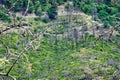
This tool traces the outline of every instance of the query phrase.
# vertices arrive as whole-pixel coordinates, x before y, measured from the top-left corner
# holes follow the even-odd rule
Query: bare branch
[[[25,10],[24,17],[26,15],[29,7],[30,0],[28,0],[26,11]]]

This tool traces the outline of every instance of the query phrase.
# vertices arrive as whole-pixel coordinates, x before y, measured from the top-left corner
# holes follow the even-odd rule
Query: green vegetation
[[[116,21],[117,19],[114,17],[111,18],[111,16],[117,15],[117,12],[119,15],[119,6],[120,2],[116,0],[108,0],[110,1],[106,0],[105,1],[101,1],[97,0],[99,1],[96,0],[96,2],[92,0],[90,1],[91,0],[82,1],[80,2],[76,0],[74,3],[75,6],[79,6],[77,7],[79,8],[84,12],[88,14],[91,14],[91,12],[95,6],[97,10],[97,15],[99,19],[101,19],[102,22],[104,22],[104,20],[108,21],[107,25],[108,23],[108,27],[109,25],[113,25]],[[105,24],[106,26],[106,23]]]
[[[95,0],[97,1],[92,0],[88,0],[82,1],[83,0],[77,1],[79,0],[74,0],[73,3],[75,8],[77,8],[82,11],[86,13],[87,14],[91,14],[92,11],[95,6],[96,6],[98,18],[102,20],[100,21],[104,22],[106,19],[108,22],[108,26],[113,24],[115,23],[117,19],[114,17],[112,17],[112,19],[113,20],[107,18],[111,18],[111,16],[117,15],[118,13],[119,15],[120,8],[119,3],[120,5],[120,2],[116,0],[112,0],[106,1],[108,0],[103,1]],[[58,6],[65,3],[66,2],[68,1],[64,0],[43,0],[45,1],[41,0],[39,0],[33,1],[35,0],[30,0],[29,6],[28,9],[28,13],[35,13],[36,15],[41,16],[42,14],[42,12],[47,12],[49,16],[50,19],[56,19],[57,14],[56,9],[57,11],[57,6]],[[12,9],[15,12],[22,12],[24,13],[27,7],[28,1],[26,0],[22,1],[24,0],[17,0],[19,1],[12,0],[8,1],[10,0],[4,0],[6,1],[3,0],[2,3],[3,4],[6,6],[4,7],[8,9],[12,7],[11,11]],[[5,16],[4,18],[8,19],[9,18],[1,13],[1,15]],[[16,4],[11,4],[14,2],[16,2]],[[106,26],[106,23],[105,24]]]
[[[2,8],[0,5],[0,20],[5,21],[10,23],[11,21],[10,17],[5,8]],[[6,15],[6,13],[7,13],[7,14]]]
[[[120,54],[119,49],[116,45],[110,42],[109,41],[107,47],[106,44],[103,44],[104,40],[98,40],[96,44],[91,47],[92,46],[91,44],[94,39],[95,41],[94,37],[90,36],[86,41],[86,44],[85,42],[81,44],[83,41],[81,38],[79,46],[77,49],[77,52],[75,46],[73,49],[71,46],[71,41],[68,41],[67,44],[65,39],[58,41],[57,42],[57,47],[55,41],[50,42],[50,38],[45,37],[39,42],[34,43],[34,47],[36,44],[36,46],[41,45],[36,49],[38,50],[34,50],[33,51],[32,46],[29,50],[25,51],[21,58],[19,59],[17,63],[13,69],[10,74],[17,78],[18,79],[31,79],[29,80],[38,79],[42,79],[42,80],[46,79],[51,80],[51,79],[70,80],[77,80],[86,73],[87,74],[91,75],[92,78],[99,77],[101,77],[102,80],[107,80],[113,73],[117,68],[118,67],[114,66],[114,62],[109,64],[109,60],[113,59],[115,62],[119,62],[119,58]],[[10,34],[8,38],[4,35],[2,35],[2,41],[3,39],[5,44],[10,46],[10,56],[8,60],[3,56],[7,55],[5,53],[5,49],[1,44],[0,50],[2,55],[1,56],[0,61],[2,61],[2,63],[0,63],[0,70],[5,73],[9,68],[9,67],[15,59],[16,57],[23,48],[22,47],[22,43],[19,43],[19,45],[15,45],[13,44],[19,40],[17,39],[21,40],[21,37],[17,34],[13,33],[15,34]],[[120,77],[119,77],[115,79],[118,80]],[[101,48],[103,48],[103,51],[101,51]],[[28,39],[30,38],[28,37],[27,37]],[[120,42],[119,39],[118,42]],[[2,66],[3,64],[4,66],[4,67]],[[9,42],[8,40],[9,38]]]
[[[120,17],[120,4],[119,0],[1,0],[0,3],[0,61],[0,80],[119,80],[120,78],[120,57],[119,59],[120,53],[120,23],[119,25]],[[57,10],[60,5],[65,8],[67,15],[64,14],[58,15]],[[73,9],[73,11],[78,11],[78,15],[70,13]],[[24,15],[19,15],[20,12]],[[34,12],[35,16],[32,16]]]

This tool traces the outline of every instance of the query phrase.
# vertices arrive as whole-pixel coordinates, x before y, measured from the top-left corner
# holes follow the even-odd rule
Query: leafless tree
[[[78,47],[78,40],[79,36],[78,31],[77,29],[74,29],[74,35],[76,46],[76,50]]]
[[[92,18],[95,22],[96,21],[97,15],[97,10],[96,5],[94,5],[92,11],[91,10]],[[92,23],[92,28],[94,37],[95,35],[95,25],[93,21]]]

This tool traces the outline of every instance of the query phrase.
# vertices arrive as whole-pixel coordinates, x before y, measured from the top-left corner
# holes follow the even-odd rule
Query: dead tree
[[[92,11],[91,10],[92,18],[95,22],[96,21],[97,15],[97,10],[96,5],[94,5]],[[92,23],[92,28],[94,37],[95,35],[95,25],[93,21]]]
[[[76,45],[76,49],[78,49],[78,40],[79,36],[78,31],[77,29],[74,29],[74,36]]]
[[[13,80],[17,80],[8,73],[10,73],[17,62],[25,51],[30,48],[30,44],[31,44],[38,39],[40,39],[38,37],[34,39],[27,43],[24,48],[20,53],[17,58],[10,67],[6,73],[0,73],[0,76],[4,77],[7,76],[5,77],[10,76],[11,76]],[[20,23],[16,24],[16,20],[14,16],[13,18],[12,21],[13,19],[13,24],[8,26],[4,29],[0,31],[0,35],[2,35],[2,33],[6,32],[11,29],[14,28],[16,28],[17,25],[19,27],[21,23],[21,20]],[[7,54],[8,56],[8,51],[9,49],[4,43],[2,40],[0,40],[3,45],[5,46],[7,55],[5,56],[8,57]],[[8,8],[8,14],[9,12],[9,11],[15,7],[15,4],[19,1],[17,0],[9,10]],[[25,15],[27,13],[28,9],[29,6],[27,6],[27,8],[25,12]],[[29,0],[27,5],[30,5],[29,4],[30,0]],[[21,27],[22,27],[22,26],[21,25]]]
[[[58,45],[58,41],[57,36],[58,38],[58,32],[56,24],[55,27],[55,47],[56,45],[55,49],[57,53],[58,49],[57,47]]]
[[[85,21],[82,21],[82,25],[81,32],[82,40],[85,42],[83,42],[85,46],[86,42],[86,33],[87,29],[88,29],[86,24]]]
[[[70,41],[72,42],[71,44],[73,44],[73,41],[71,40],[73,39],[70,39],[71,37],[72,25],[71,26],[72,22],[72,19],[73,15],[72,17],[73,13],[73,3],[72,5],[69,1],[67,7],[66,5],[67,17],[68,26],[67,29],[67,33],[68,41],[67,39],[68,43]]]

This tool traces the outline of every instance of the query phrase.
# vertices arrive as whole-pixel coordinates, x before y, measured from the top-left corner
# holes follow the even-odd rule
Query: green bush
[[[42,14],[42,12],[41,7],[39,7],[35,10],[35,14],[38,16],[41,16]]]
[[[91,13],[92,7],[91,5],[84,5],[83,11],[86,13]]]
[[[112,15],[118,12],[118,9],[116,8],[111,8],[111,10],[110,14]]]
[[[33,19],[36,21],[40,21],[42,19],[38,17]]]
[[[119,17],[120,19],[120,13],[118,13],[117,12],[116,17]]]
[[[11,20],[9,16],[9,15],[6,14],[1,11],[0,12],[0,20],[7,21],[9,24],[11,21]]]
[[[116,7],[120,13],[120,6],[119,3]]]
[[[116,19],[112,17],[110,17],[106,20],[108,20],[110,25],[111,25],[116,22]]]
[[[53,20],[57,18],[57,5],[52,5],[48,10],[47,12],[50,19]]]
[[[110,15],[106,12],[107,11],[101,10],[100,12],[99,10],[98,17],[103,20],[104,19]]]
[[[98,4],[96,5],[98,12],[102,10],[107,11],[106,9],[108,9],[107,5],[102,3],[100,4]]]

